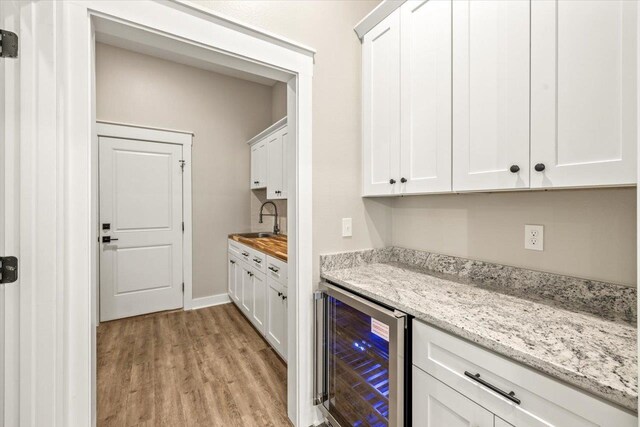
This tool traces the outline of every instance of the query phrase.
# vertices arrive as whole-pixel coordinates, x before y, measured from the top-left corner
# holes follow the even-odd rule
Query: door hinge
[[[0,284],[11,283],[17,281],[18,277],[18,258],[11,256],[7,257],[0,257]]]
[[[182,225],[182,231],[184,234],[185,229],[185,225],[183,220]]]
[[[182,291],[184,294],[185,286],[184,281],[182,284]]]
[[[10,31],[4,30],[0,30],[0,58],[16,58],[18,55],[18,37],[16,33]]]
[[[184,160],[179,160],[180,166],[182,171],[184,172],[184,169],[186,161]]]

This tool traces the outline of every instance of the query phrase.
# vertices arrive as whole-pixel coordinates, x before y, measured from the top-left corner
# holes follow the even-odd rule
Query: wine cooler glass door
[[[403,427],[404,357],[404,332],[405,314],[389,310],[333,286],[327,286],[326,311],[325,373],[326,399],[323,403],[330,417],[341,426],[368,427]]]

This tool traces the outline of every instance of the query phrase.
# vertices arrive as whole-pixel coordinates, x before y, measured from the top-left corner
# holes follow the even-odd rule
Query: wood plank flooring
[[[276,354],[232,303],[198,310],[167,312],[118,320],[101,324],[98,330],[97,391],[98,403],[97,414],[99,427],[116,426],[242,426],[291,426],[286,414],[286,365]]]

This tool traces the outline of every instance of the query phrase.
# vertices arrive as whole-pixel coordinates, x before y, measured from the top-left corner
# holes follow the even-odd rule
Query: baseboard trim
[[[224,293],[205,297],[196,298],[192,299],[190,306],[188,309],[193,310],[219,305],[228,303],[232,302],[228,294]]]

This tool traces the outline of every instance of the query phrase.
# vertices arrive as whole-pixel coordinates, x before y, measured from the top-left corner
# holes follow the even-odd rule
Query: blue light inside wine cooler
[[[347,395],[358,401],[358,405],[353,405],[349,402],[341,402],[336,398],[333,409],[339,410],[347,408],[351,410],[355,407],[368,409],[359,411],[356,417],[352,412],[344,417],[352,425],[356,427],[383,427],[388,426],[389,407],[389,342],[380,336],[372,332],[371,323],[371,317],[342,302],[330,297],[330,321],[332,333],[330,341],[330,353],[335,362],[335,366],[348,371],[347,377],[351,380],[345,388],[349,388]],[[344,396],[341,392],[335,396]]]

